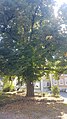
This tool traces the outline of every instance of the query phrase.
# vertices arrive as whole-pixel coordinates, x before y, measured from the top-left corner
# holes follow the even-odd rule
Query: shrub
[[[54,96],[59,96],[60,91],[58,87],[59,86],[52,86],[51,90]]]
[[[6,83],[3,88],[3,92],[7,92],[15,90],[14,89],[14,85],[9,83]]]
[[[12,82],[11,77],[7,76],[6,75],[3,79],[3,92],[5,92],[14,91],[15,89],[13,88],[15,88],[13,84],[13,80]]]

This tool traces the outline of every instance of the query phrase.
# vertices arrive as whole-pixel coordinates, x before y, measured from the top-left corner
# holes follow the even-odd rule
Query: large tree
[[[55,19],[53,8],[53,2],[44,0],[18,0],[20,1],[16,0],[12,1],[13,0],[2,0],[0,6],[0,71],[2,72],[6,75],[12,76],[13,75],[22,76],[23,74],[23,77],[27,85],[27,96],[34,96],[34,88],[33,81],[36,80],[43,75],[44,75],[45,71],[50,70],[47,66],[46,64],[47,60],[52,61],[53,59],[53,54],[54,56],[57,48],[57,53],[58,51],[58,47],[60,42],[60,38],[56,36],[60,35],[59,34],[59,23],[57,19]]]

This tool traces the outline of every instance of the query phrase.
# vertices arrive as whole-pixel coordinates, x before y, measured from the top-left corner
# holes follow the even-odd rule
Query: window
[[[64,85],[64,81],[63,80],[65,79],[60,79],[59,81],[59,85]]]
[[[63,78],[65,79],[65,85],[67,85],[67,77]]]
[[[47,82],[47,86],[49,87],[50,86],[50,82]]]
[[[53,85],[58,85],[58,81],[53,79]]]

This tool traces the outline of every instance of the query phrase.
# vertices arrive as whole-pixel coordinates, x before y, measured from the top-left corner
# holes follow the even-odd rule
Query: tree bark
[[[34,97],[34,86],[32,81],[28,80],[26,81],[27,87],[27,91],[26,96],[29,97]]]
[[[11,79],[11,76],[9,76],[9,81],[13,81]]]

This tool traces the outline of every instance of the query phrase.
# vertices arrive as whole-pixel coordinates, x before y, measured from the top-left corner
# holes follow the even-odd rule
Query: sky
[[[57,17],[58,14],[57,13],[58,10],[61,5],[65,3],[67,4],[67,0],[55,0],[56,2],[56,6],[54,8],[55,17]]]
[[[66,3],[67,5],[67,0],[54,0],[56,1],[58,6],[60,6],[64,3]]]

